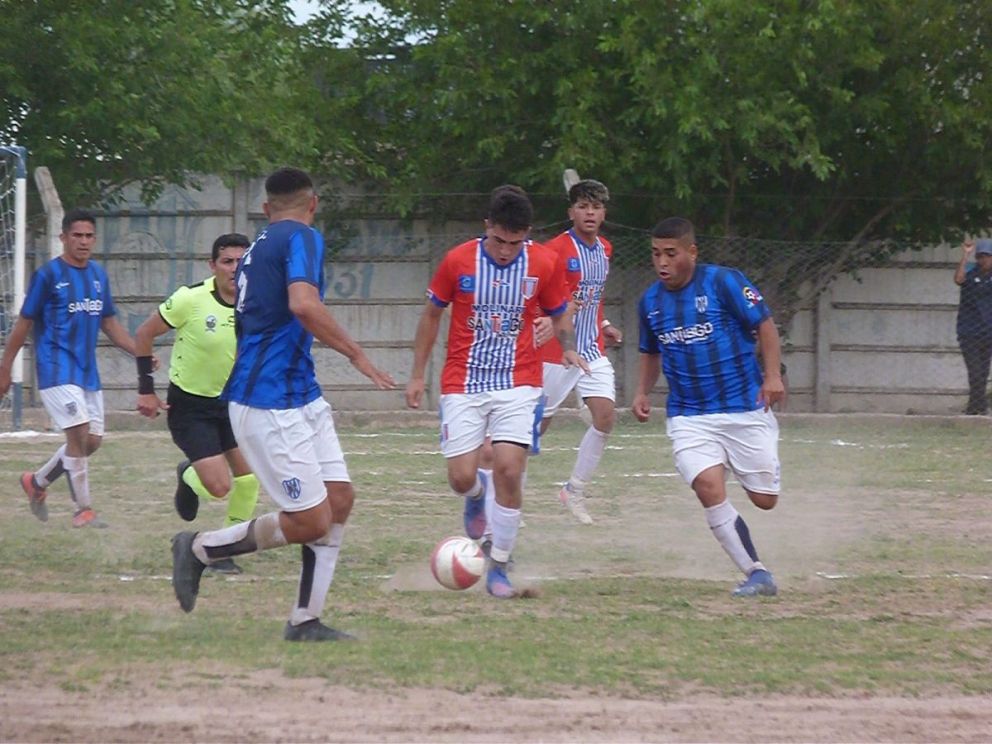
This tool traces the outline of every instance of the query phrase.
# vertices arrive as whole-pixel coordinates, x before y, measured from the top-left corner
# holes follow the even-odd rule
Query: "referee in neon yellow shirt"
[[[197,517],[200,498],[228,499],[225,527],[249,520],[253,517],[260,485],[239,450],[229,420],[227,403],[219,399],[234,363],[236,344],[234,321],[235,271],[250,242],[244,234],[232,233],[219,236],[213,244],[209,265],[213,275],[199,284],[181,287],[163,302],[138,329],[135,335],[136,358],[138,367],[138,411],[151,419],[166,409],[172,439],[187,457],[177,467],[176,509],[182,519],[190,522]],[[170,363],[167,402],[163,402],[155,393],[151,358],[154,338],[174,329],[176,333]],[[229,558],[211,564],[210,569],[224,573],[241,573],[241,569]]]

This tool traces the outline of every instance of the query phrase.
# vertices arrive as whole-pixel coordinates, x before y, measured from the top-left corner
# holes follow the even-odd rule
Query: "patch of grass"
[[[992,623],[988,617],[990,548],[986,473],[974,465],[977,429],[886,417],[875,420],[784,418],[781,455],[787,488],[779,508],[768,514],[751,508],[733,483],[731,497],[750,525],[757,547],[781,584],[780,597],[748,602],[729,597],[737,575],[707,529],[701,510],[674,472],[662,426],[619,425],[592,489],[593,528],[577,526],[555,501],[556,484],[568,474],[582,427],[559,421],[545,439],[544,453],[531,463],[513,580],[540,586],[540,598],[499,603],[478,590],[456,593],[438,589],[430,581],[426,560],[437,539],[460,531],[460,504],[449,494],[433,427],[398,430],[340,428],[358,497],[328,603],[329,622],[362,638],[355,644],[287,645],[280,636],[297,587],[298,547],[239,558],[247,573],[233,579],[204,576],[198,608],[189,616],[179,611],[171,591],[169,537],[185,526],[171,510],[176,449],[162,432],[111,435],[90,464],[96,507],[112,526],[106,530],[72,530],[64,482],[50,489],[50,522],[33,520],[15,483],[20,471],[47,457],[59,440],[0,441],[0,478],[12,485],[7,517],[0,528],[0,681],[58,678],[68,691],[126,687],[128,676],[152,671],[163,689],[178,687],[192,673],[206,687],[263,668],[355,686],[418,686],[530,696],[566,695],[576,690],[632,697],[672,697],[703,689],[727,696],[766,692],[804,694],[986,695],[992,692]],[[210,529],[224,521],[221,504],[203,504],[195,529]]]

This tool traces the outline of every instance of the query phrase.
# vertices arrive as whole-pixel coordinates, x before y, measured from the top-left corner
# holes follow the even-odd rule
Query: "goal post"
[[[27,155],[26,148],[12,144],[0,144],[0,334],[5,347],[8,335],[16,319],[24,300],[26,255]],[[12,383],[8,399],[3,401],[2,408],[9,408],[11,429],[17,430],[21,428],[23,401],[23,349],[16,357],[12,367]]]

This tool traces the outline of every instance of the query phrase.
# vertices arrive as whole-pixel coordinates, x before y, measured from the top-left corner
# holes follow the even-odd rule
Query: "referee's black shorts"
[[[227,402],[219,399],[194,395],[183,390],[170,382],[167,395],[169,407],[167,414],[167,423],[174,442],[191,462],[221,454],[238,447],[230,422]]]

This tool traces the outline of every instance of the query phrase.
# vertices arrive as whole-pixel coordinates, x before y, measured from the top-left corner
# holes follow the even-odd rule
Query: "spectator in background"
[[[992,358],[992,239],[977,240],[963,243],[961,259],[954,275],[954,282],[961,287],[957,321],[957,338],[966,367],[969,387],[969,399],[964,413],[971,415],[983,415],[988,413],[989,404],[987,392],[987,386]],[[969,259],[974,252],[975,262],[969,266]]]

